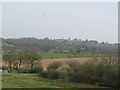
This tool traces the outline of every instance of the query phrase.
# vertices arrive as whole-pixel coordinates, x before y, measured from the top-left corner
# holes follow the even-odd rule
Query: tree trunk
[[[31,63],[31,71],[32,69],[34,65],[35,64]]]
[[[12,68],[12,63],[10,62],[9,61],[9,65],[10,73]]]

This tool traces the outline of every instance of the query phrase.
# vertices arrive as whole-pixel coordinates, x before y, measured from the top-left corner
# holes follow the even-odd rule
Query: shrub
[[[48,66],[47,69],[48,70],[52,69],[56,69],[64,63],[61,62],[54,62]]]
[[[71,75],[70,80],[71,81],[77,82],[88,83],[95,83],[96,78],[95,75],[95,70],[96,68],[94,63],[92,63],[88,62],[88,63],[83,64],[79,67],[79,71],[78,71],[75,73]]]
[[[28,68],[20,68],[18,71],[18,73],[30,73],[31,70]]]
[[[118,72],[118,66],[116,65],[117,66],[113,66],[109,68],[104,71],[103,80],[103,86],[114,87],[118,87],[119,86],[118,83],[119,85],[119,80],[118,75],[119,77]]]
[[[69,79],[69,74],[68,74],[70,70],[70,66],[68,64],[64,64],[60,66],[55,70],[58,72],[59,77],[57,78],[67,80]]]
[[[76,73],[78,71],[80,66],[80,62],[72,60],[68,61],[65,63],[70,66],[71,70],[74,70]]]
[[[4,66],[0,67],[4,70],[8,70],[8,67]]]
[[[41,72],[39,75],[42,77],[47,78],[47,72]]]
[[[59,75],[57,71],[56,70],[52,70],[52,69],[47,72],[47,77],[50,79],[58,79]]]
[[[89,61],[83,64],[78,63],[80,62],[74,61],[68,61],[63,63],[59,62],[51,63],[53,64],[49,65],[47,73],[48,78],[53,79],[61,79],[69,81],[76,82],[86,83],[98,85],[111,87],[117,88],[119,87],[118,83],[119,85],[119,80],[118,75],[120,71],[118,68],[118,66],[117,59],[113,58],[105,57],[103,58],[95,58],[97,59],[93,61]]]
[[[10,68],[7,69],[9,73],[17,73],[18,71],[14,68],[8,69]]]
[[[78,68],[80,64],[76,61],[71,61],[67,62],[63,62],[65,63],[61,62],[53,62],[53,63],[49,65],[47,69],[48,69],[48,73],[46,74],[48,74],[48,78],[55,79],[53,78],[58,79],[69,80],[70,76],[73,75],[77,70],[78,72]]]
[[[34,73],[39,73],[43,71],[43,68],[41,67],[33,67],[35,68],[31,68],[33,69],[29,72]]]

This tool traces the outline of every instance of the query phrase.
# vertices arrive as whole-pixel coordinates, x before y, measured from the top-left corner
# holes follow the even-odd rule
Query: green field
[[[40,54],[43,58],[44,59],[52,59],[65,58],[76,58],[85,57],[89,57],[100,56],[104,56],[100,54],[99,55],[95,54],[71,54],[57,53],[39,53],[39,56]]]
[[[2,82],[3,88],[100,88],[99,86],[84,84],[76,83],[68,82],[57,80],[53,80],[42,78],[40,75],[36,74],[25,74],[11,73],[12,74],[8,73],[3,73]]]
[[[38,53],[45,59],[50,59],[63,58],[67,58],[69,54],[56,53]]]
[[[43,57],[43,59],[54,59],[67,58],[77,58],[84,57],[88,57],[101,56],[105,56],[101,54],[97,55],[98,54],[75,54],[67,53],[69,54],[61,53],[37,53]],[[0,57],[2,57],[2,53],[0,53]]]

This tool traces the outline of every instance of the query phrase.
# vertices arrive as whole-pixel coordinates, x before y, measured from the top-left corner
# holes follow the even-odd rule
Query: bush
[[[61,62],[54,62],[48,66],[47,69],[48,70],[52,69],[56,69],[64,63]]]
[[[31,70],[28,68],[20,68],[18,71],[18,73],[30,73]]]
[[[47,78],[47,72],[41,72],[39,75],[42,77]]]
[[[70,61],[62,63],[61,62],[57,62],[53,63],[50,65],[49,65],[47,73],[48,78],[53,79],[61,79],[69,81],[76,82],[86,83],[98,85],[117,88],[119,87],[118,69],[120,71],[118,68],[118,66],[117,59],[113,58],[106,58],[107,57],[100,59],[100,58],[96,61],[89,61],[83,64],[78,63],[80,62],[74,61]]]
[[[48,74],[47,72],[48,78],[54,79],[58,79],[69,80],[70,76],[73,75],[77,70],[78,72],[78,68],[80,64],[76,61],[70,61],[68,62],[63,62],[65,63],[61,62],[53,62],[53,63],[49,65],[47,69],[48,69]]]
[[[71,81],[77,82],[88,83],[94,84],[96,80],[95,74],[96,75],[95,73],[96,69],[95,71],[96,68],[94,63],[89,63],[91,62],[83,64],[79,67],[79,69],[80,70],[75,73],[71,75],[70,80]]]
[[[47,72],[47,77],[50,79],[58,79],[59,77],[59,75],[57,71],[56,70],[52,70],[52,69]]]
[[[32,73],[39,73],[43,71],[43,68],[41,67],[36,67],[32,68],[33,69],[29,72]]]
[[[60,66],[55,70],[57,71],[59,76],[57,77],[60,79],[68,80],[69,78],[69,74],[68,73],[70,70],[70,66],[68,64],[64,64]]]
[[[8,67],[4,66],[0,67],[4,70],[8,70]]]
[[[7,69],[9,73],[17,73],[18,72],[15,68],[11,68],[11,71],[9,68]]]
[[[69,65],[71,70],[75,70],[73,71],[76,72],[78,71],[80,66],[80,62],[72,60],[68,61],[67,60],[66,64]]]
[[[109,68],[104,71],[103,80],[103,86],[114,87],[118,87],[119,86],[118,83],[119,85],[119,80],[118,75],[119,77],[118,72],[118,67],[116,66],[111,66],[113,67]]]

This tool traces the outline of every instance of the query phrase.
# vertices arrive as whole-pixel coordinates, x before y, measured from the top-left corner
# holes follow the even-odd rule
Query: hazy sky
[[[3,3],[2,12],[2,22],[3,30],[2,37],[6,38],[25,37],[29,37],[46,38],[44,37],[53,38],[63,38],[61,37],[68,38],[76,38],[93,40],[102,41],[113,43],[117,42],[118,40],[118,11],[117,2],[106,2],[100,3],[86,2],[72,3],[74,2],[58,3],[53,2],[47,3],[41,3],[43,2],[36,3],[30,2],[18,3],[14,3],[10,2],[12,3]]]
[[[2,35],[2,3],[0,3],[0,38]]]

